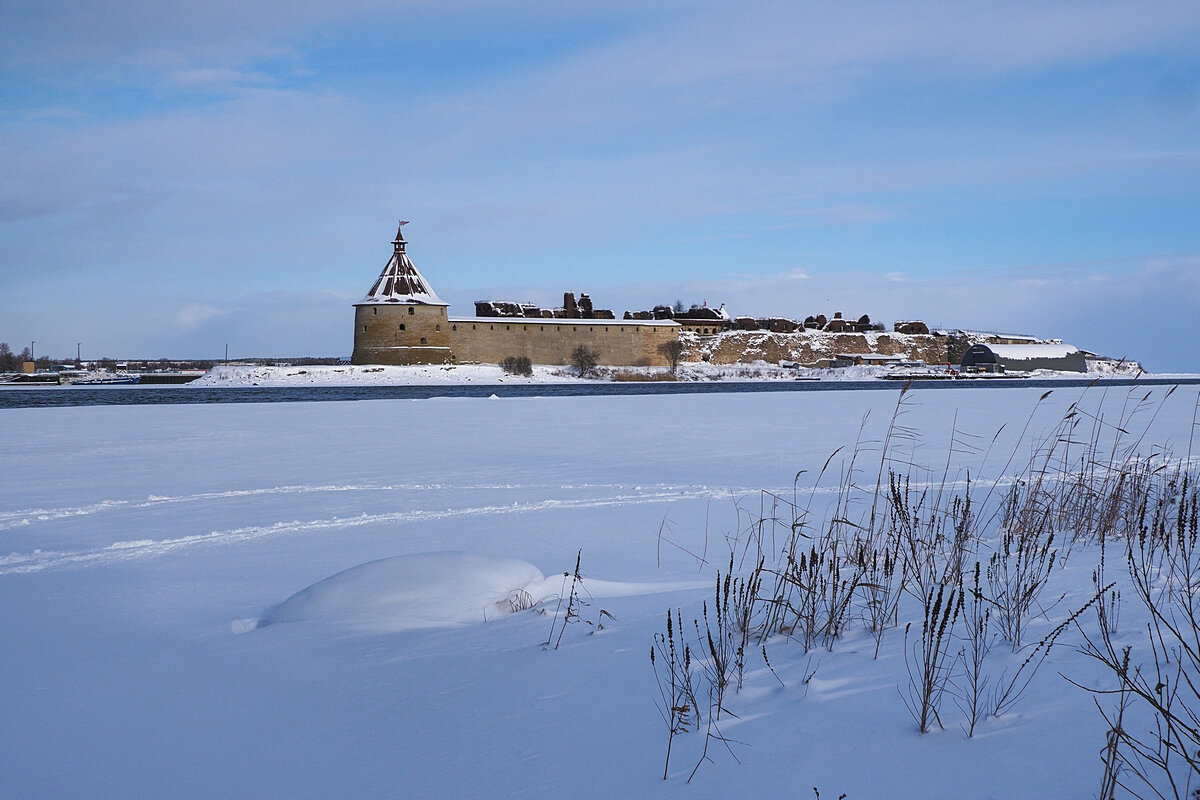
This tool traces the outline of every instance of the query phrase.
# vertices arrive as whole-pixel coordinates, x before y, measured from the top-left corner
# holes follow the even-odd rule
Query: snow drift
[[[511,610],[510,600],[532,588],[540,590],[546,579],[536,567],[521,560],[464,552],[436,552],[381,559],[347,569],[299,591],[269,611],[260,620],[234,621],[233,632],[241,633],[275,623],[317,621],[369,632],[389,633],[415,629],[477,623]]]

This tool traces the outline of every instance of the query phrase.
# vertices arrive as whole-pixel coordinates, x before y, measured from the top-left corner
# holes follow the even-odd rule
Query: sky
[[[1011,332],[1058,338],[1099,354],[1137,359],[1150,371],[1200,371],[1200,349],[1191,335],[1200,313],[1200,8],[1196,0],[1136,2],[889,3],[479,2],[318,2],[6,0],[0,7],[0,341],[57,356],[189,358],[268,356],[349,356],[354,309],[388,260],[397,219],[407,219],[408,253],[456,315],[471,315],[476,298],[560,305],[563,291],[590,292],[598,308],[641,309],[665,302],[724,304],[735,315],[869,314],[876,322],[918,318],[940,327]]]

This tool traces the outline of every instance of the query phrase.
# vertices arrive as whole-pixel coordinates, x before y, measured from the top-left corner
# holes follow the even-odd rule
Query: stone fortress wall
[[[613,366],[667,366],[667,360],[659,348],[665,343],[678,340],[679,325],[671,322],[648,322],[634,323],[623,320],[587,319],[547,319],[512,317],[450,318],[453,356],[459,362],[499,363],[509,356],[527,357],[535,364],[563,365],[571,363],[571,353],[581,345],[596,353],[598,364]]]
[[[680,326],[672,322],[632,322],[624,320],[523,318],[517,317],[462,318],[448,317],[447,307],[403,302],[395,305],[359,305],[356,310],[353,364],[501,363],[506,357],[528,357],[533,364],[570,365],[572,353],[581,346],[594,352],[600,366],[667,366],[668,362],[660,349],[665,342],[678,341]]]

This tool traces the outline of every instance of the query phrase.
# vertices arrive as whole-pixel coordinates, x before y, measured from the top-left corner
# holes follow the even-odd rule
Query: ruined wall
[[[382,364],[393,365],[447,363],[452,360],[450,329],[446,307],[413,303],[386,304],[370,303],[356,306],[354,348],[351,360],[353,364]]]
[[[685,358],[698,361],[705,356],[714,364],[728,364],[761,360],[774,363],[782,360],[813,364],[841,353],[895,355],[932,364],[947,362],[948,337],[928,335],[909,335],[890,333],[832,333],[813,331],[799,331],[792,333],[773,333],[765,331],[732,331],[708,342],[689,340]]]
[[[679,327],[672,323],[648,323],[623,320],[608,320],[509,318],[451,318],[450,323],[452,349],[456,362],[498,363],[510,356],[527,356],[534,364],[569,365],[571,353],[581,344],[596,352],[599,364],[614,366],[667,366],[667,362],[658,349],[665,342],[678,340]]]

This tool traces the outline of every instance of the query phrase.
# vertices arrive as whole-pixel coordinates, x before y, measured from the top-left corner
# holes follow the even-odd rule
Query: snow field
[[[220,365],[189,385],[200,387],[294,387],[298,386],[508,384],[572,383],[580,381],[571,367],[534,365],[532,376],[506,375],[498,365],[482,364],[452,365],[368,366],[353,365],[293,367]],[[830,382],[872,380],[888,374],[892,370],[886,366],[856,366],[834,369],[794,369],[762,361],[719,365],[699,361],[679,363],[676,378],[681,381],[758,380],[794,380],[798,375]],[[1140,366],[1133,363],[1115,364],[1109,361],[1091,361],[1088,366],[1091,377],[1133,378],[1142,372]],[[606,367],[601,369],[601,377],[622,372],[654,375],[664,372],[664,368],[634,367]],[[1031,374],[1039,378],[1079,379],[1079,374],[1038,370]]]
[[[733,755],[715,748],[690,785],[683,784],[699,756],[702,733],[678,737],[669,781],[660,780],[666,738],[647,652],[668,608],[677,608],[690,625],[766,487],[788,497],[799,470],[801,490],[839,446],[875,458],[898,397],[893,392],[823,393],[42,409],[8,411],[10,434],[0,446],[7,479],[0,488],[0,700],[7,712],[0,730],[0,794],[13,797],[426,797],[805,796],[814,785],[829,797],[1078,797],[1095,793],[1104,731],[1089,696],[1057,675],[1102,679],[1066,642],[1056,647],[1015,712],[983,723],[969,740],[949,705],[945,730],[919,735],[896,690],[905,680],[902,631],[888,631],[877,660],[872,637],[855,624],[831,649],[804,654],[784,640],[767,644],[782,685],[753,657],[743,691],[728,698]],[[997,475],[1011,452],[1026,460],[1036,433],[1048,430],[1078,398],[1116,417],[1127,394],[1058,390],[1038,405],[1039,390],[985,389],[914,394],[901,419],[914,434],[896,447],[932,481],[943,469],[952,426],[979,438],[974,451],[955,454],[954,464]],[[515,588],[558,594],[581,549],[586,603],[556,649],[544,649],[558,608],[493,614],[489,610]],[[1186,450],[1196,396],[1178,391],[1150,423],[1145,442]],[[1067,608],[1087,601],[1091,567],[1086,553],[1074,553],[1046,590]],[[1144,620],[1127,604],[1121,633],[1133,638]],[[1000,644],[995,653],[997,669],[1022,661]],[[1052,628],[1052,619],[1034,618],[1031,640]]]

